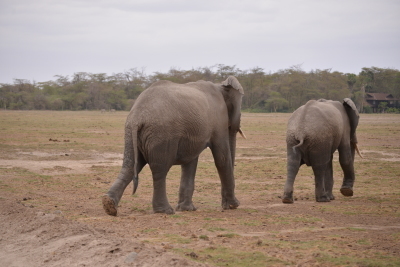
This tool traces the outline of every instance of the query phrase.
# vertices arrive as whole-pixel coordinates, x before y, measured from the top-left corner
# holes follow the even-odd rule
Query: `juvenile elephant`
[[[159,81],[153,84],[138,97],[127,118],[125,126],[125,144],[123,164],[120,173],[110,189],[102,199],[103,207],[107,214],[116,216],[118,204],[127,185],[133,180],[135,194],[138,184],[138,175],[144,166],[148,163],[151,170],[153,179],[153,196],[152,205],[155,213],[162,213],[173,214],[174,210],[169,204],[166,193],[166,176],[172,165],[181,165],[181,178],[179,192],[179,199],[176,211],[192,211],[197,210],[191,201],[194,190],[194,182],[199,155],[207,146],[211,149],[221,182],[222,205],[223,209],[235,209],[240,205],[235,196],[234,166],[236,145],[236,133],[240,132],[241,104],[244,91],[238,80],[231,75],[224,82],[216,84],[205,81],[200,81],[183,84],[178,84],[168,81]]]
[[[293,186],[295,178],[301,165],[305,164],[312,167],[315,178],[315,193],[316,201],[321,202],[328,202],[334,199],[332,192],[333,186],[333,175],[332,162],[333,154],[338,148],[339,156],[339,161],[344,174],[343,184],[340,190],[344,196],[352,196],[355,177],[354,170],[354,164],[355,149],[360,156],[357,146],[356,130],[359,120],[359,114],[354,103],[349,98],[345,98],[343,104],[338,101],[333,101],[322,99],[316,101],[311,99],[304,105],[298,108],[291,116],[288,122],[286,139],[287,145],[287,178],[282,199],[282,203],[293,203]]]

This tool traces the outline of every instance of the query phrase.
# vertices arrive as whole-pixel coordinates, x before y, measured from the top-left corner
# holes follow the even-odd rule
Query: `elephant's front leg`
[[[241,203],[236,199],[234,191],[235,187],[235,183],[233,171],[233,165],[229,148],[228,143],[227,145],[228,148],[222,149],[213,148],[212,151],[215,163],[220,177],[221,183],[222,207],[224,209],[236,209]]]
[[[354,166],[354,148],[352,152],[350,148],[343,148],[339,147],[339,161],[344,174],[343,183],[341,188],[340,191],[344,196],[353,196],[353,187],[355,179]]]
[[[179,199],[178,204],[176,208],[177,211],[195,211],[196,209],[197,208],[193,205],[192,198],[193,194],[195,185],[195,176],[197,167],[198,159],[197,157],[196,159],[189,163],[181,166],[182,171],[181,178],[179,193]]]
[[[155,213],[159,213],[174,214],[174,209],[170,206],[166,193],[166,178],[169,168],[165,170],[161,171],[154,170],[154,166],[150,166],[151,170],[152,170],[153,182],[153,201],[152,199],[153,210]]]

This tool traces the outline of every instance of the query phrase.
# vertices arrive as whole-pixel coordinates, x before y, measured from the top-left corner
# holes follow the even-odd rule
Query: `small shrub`
[[[396,114],[400,113],[400,109],[394,108],[388,108],[386,111],[386,113],[396,113]]]
[[[209,240],[209,237],[206,235],[200,235],[199,238],[207,241]]]

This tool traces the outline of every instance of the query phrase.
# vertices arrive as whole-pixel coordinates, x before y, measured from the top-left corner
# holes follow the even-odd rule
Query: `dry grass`
[[[339,194],[342,173],[335,154],[334,169],[336,200],[329,203],[315,203],[314,198],[314,188],[311,168],[302,167],[295,182],[295,197],[297,201],[292,205],[282,205],[280,198],[286,177],[286,157],[285,130],[289,114],[242,114],[242,128],[248,139],[238,138],[237,160],[235,170],[237,187],[236,194],[242,205],[236,210],[220,211],[220,184],[210,151],[206,149],[201,155],[197,173],[194,202],[198,210],[194,212],[180,212],[171,216],[151,212],[152,184],[150,169],[146,166],[141,174],[137,194],[132,196],[132,185],[128,186],[120,204],[118,217],[106,216],[102,209],[100,198],[108,189],[118,174],[123,153],[123,129],[127,112],[103,113],[98,112],[0,111],[0,197],[13,199],[47,212],[59,211],[67,218],[88,224],[100,231],[108,231],[110,235],[135,239],[217,266],[281,266],[301,264],[305,266],[400,266],[400,166],[400,116],[383,114],[362,115],[358,131],[359,147],[365,159],[357,157],[355,162],[356,178],[354,197],[346,198]],[[180,175],[180,166],[174,166],[167,177],[168,195],[171,205],[176,205]]]

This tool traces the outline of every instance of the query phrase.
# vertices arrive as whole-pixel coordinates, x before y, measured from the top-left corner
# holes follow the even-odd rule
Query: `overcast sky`
[[[41,82],[55,79],[53,75],[72,75],[76,72],[105,73],[110,75],[134,68],[145,69],[147,75],[157,71],[166,72],[172,67],[183,70],[201,67],[210,67],[216,64],[233,65],[242,70],[259,67],[272,72],[300,64],[305,71],[330,68],[334,71],[347,72],[358,74],[362,67],[400,68],[400,0],[239,0],[167,0],[5,0],[0,0],[0,83],[12,83],[15,78]]]

